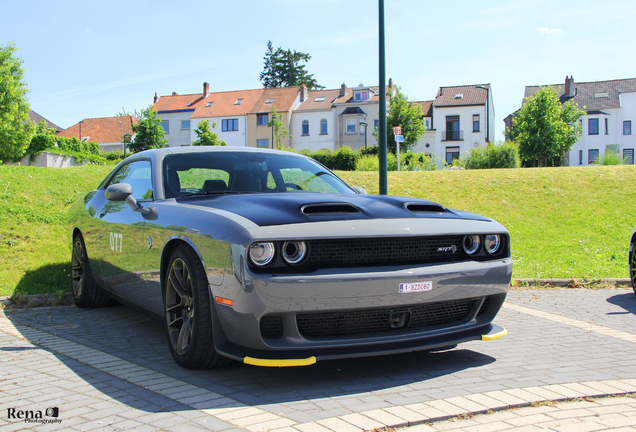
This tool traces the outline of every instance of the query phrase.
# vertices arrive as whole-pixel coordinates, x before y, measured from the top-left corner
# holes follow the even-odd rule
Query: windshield
[[[168,199],[179,196],[238,193],[321,193],[356,194],[349,186],[321,165],[312,160],[297,156],[274,153],[228,152],[207,152],[169,155],[165,158],[163,167],[165,195]]]

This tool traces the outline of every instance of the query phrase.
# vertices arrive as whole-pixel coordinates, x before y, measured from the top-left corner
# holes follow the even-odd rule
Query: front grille
[[[262,338],[273,338],[271,339],[279,338],[283,336],[283,327],[282,318],[279,316],[265,316],[260,321],[260,330]]]
[[[457,323],[466,319],[475,305],[476,299],[469,300],[444,302],[394,309],[380,309],[342,312],[307,314],[299,314],[296,318],[299,331],[303,337],[310,338],[345,336],[359,334],[373,334],[442,325]],[[405,312],[408,318],[404,326],[396,330],[391,330],[391,317]]]
[[[466,258],[462,246],[463,236],[439,236],[437,237],[382,238],[332,240],[314,240],[309,242],[310,252],[307,265],[321,267],[339,267],[357,265],[385,265],[395,263],[401,264],[435,262],[441,261],[448,262],[456,261]]]

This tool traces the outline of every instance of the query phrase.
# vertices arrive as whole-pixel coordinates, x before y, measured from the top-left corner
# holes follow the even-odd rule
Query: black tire
[[[86,248],[81,234],[76,234],[73,240],[72,263],[72,288],[73,298],[76,305],[81,308],[96,308],[106,306],[109,302],[109,298],[95,282],[93,276],[87,254]]]
[[[212,315],[207,277],[201,262],[193,251],[185,245],[179,245],[171,255],[164,280],[164,301],[166,328],[170,351],[175,361],[181,366],[188,369],[204,369],[223,366],[231,362],[231,360],[218,354],[213,346]]]
[[[633,289],[636,295],[636,243],[632,243],[630,246],[631,252],[630,250],[629,257],[629,269],[631,282]]]

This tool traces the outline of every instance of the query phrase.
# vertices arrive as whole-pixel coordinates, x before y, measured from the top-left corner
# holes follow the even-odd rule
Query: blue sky
[[[376,1],[344,0],[196,1],[63,1],[1,0],[0,46],[14,41],[24,62],[25,79],[31,91],[29,97],[32,109],[62,127],[68,127],[85,118],[114,116],[124,108],[129,111],[149,107],[155,95],[196,93],[202,91],[202,82],[209,82],[211,92],[258,88],[267,42],[313,55],[307,67],[322,86],[338,89],[343,82],[350,86],[378,84],[378,9]],[[525,85],[562,83],[568,74],[577,82],[635,78],[636,5],[632,0],[576,1],[467,1],[385,0],[386,22],[386,72],[411,100],[432,100],[440,86],[492,83],[497,140],[502,139],[503,118],[520,107]]]

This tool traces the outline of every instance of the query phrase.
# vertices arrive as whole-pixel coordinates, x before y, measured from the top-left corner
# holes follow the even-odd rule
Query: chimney
[[[392,91],[393,87],[393,83],[392,78],[389,78],[388,85],[390,91]]]
[[[344,82],[341,86],[340,92],[339,95],[340,97],[345,96],[346,92],[346,85]]]
[[[306,100],[307,96],[307,88],[305,84],[302,84],[300,88],[300,102],[304,102]]]
[[[203,85],[203,96],[205,99],[209,93],[209,84],[206,82],[204,82]]]
[[[157,92],[155,92],[154,99],[154,103],[156,103],[158,99]]]
[[[176,96],[179,94],[176,92],[172,92],[172,96]]]
[[[566,76],[565,83],[564,96],[567,97],[574,97],[574,87],[573,76],[567,77],[569,76]]]

